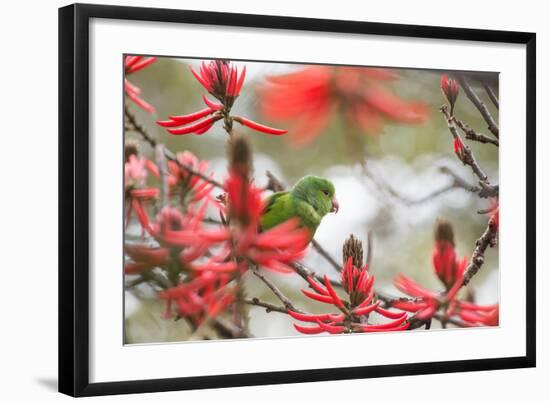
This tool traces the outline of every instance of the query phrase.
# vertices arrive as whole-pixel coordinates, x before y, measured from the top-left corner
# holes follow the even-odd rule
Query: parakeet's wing
[[[261,230],[267,230],[287,220],[295,215],[293,211],[294,208],[292,202],[291,196],[289,192],[278,192],[268,196],[261,220]]]

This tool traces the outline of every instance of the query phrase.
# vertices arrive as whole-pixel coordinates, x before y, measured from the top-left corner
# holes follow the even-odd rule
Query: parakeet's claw
[[[332,212],[337,213],[339,209],[339,204],[336,198],[333,198],[332,203],[331,213]]]

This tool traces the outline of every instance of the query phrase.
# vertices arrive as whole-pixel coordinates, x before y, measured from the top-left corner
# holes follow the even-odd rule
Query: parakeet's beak
[[[332,203],[332,207],[331,212],[337,213],[339,209],[339,204],[336,198],[333,198]]]

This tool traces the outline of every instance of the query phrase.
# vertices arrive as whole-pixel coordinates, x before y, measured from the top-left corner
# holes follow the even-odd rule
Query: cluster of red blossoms
[[[197,324],[207,316],[212,317],[230,306],[234,299],[233,280],[241,276],[251,266],[262,267],[278,273],[293,273],[291,265],[303,258],[309,244],[310,234],[308,230],[300,227],[298,220],[290,220],[262,233],[258,229],[261,215],[264,208],[263,191],[250,181],[247,170],[240,167],[251,165],[247,162],[234,163],[223,186],[224,194],[216,199],[212,196],[213,184],[181,166],[186,166],[206,177],[207,163],[199,162],[189,151],[177,156],[177,162],[171,162],[166,173],[170,191],[170,201],[183,203],[183,208],[165,206],[151,222],[144,200],[153,200],[159,193],[150,191],[150,198],[137,197],[133,191],[149,191],[149,188],[139,188],[144,184],[147,171],[160,179],[158,167],[151,161],[138,158],[136,154],[130,155],[126,164],[127,176],[127,196],[130,202],[129,211],[134,211],[142,230],[153,238],[159,246],[126,245],[126,253],[129,258],[125,266],[125,274],[139,274],[146,277],[156,270],[160,271],[163,285],[159,297],[167,302],[166,316],[172,316],[172,308],[177,308],[177,316],[191,317]],[[207,227],[205,222],[207,210],[210,205],[218,212],[222,220],[215,223],[215,228]],[[235,136],[232,141],[236,149],[243,139]]]
[[[124,63],[125,71],[125,75],[129,75],[143,69],[156,61],[157,57],[129,56],[125,56]],[[144,110],[150,113],[155,113],[155,108],[140,97],[141,89],[134,85],[125,77],[124,84],[124,90],[128,97],[137,105]]]
[[[166,127],[169,134],[178,135],[190,134],[201,135],[211,129],[215,122],[224,119],[226,126],[231,125],[235,121],[247,127],[266,134],[277,135],[285,134],[287,130],[279,129],[260,124],[244,117],[229,115],[235,100],[239,95],[246,75],[246,67],[239,73],[238,68],[226,60],[215,60],[208,62],[202,62],[199,71],[191,70],[192,74],[208,93],[218,100],[219,104],[203,95],[203,101],[207,107],[191,114],[170,116],[168,120],[156,122],[159,126]]]
[[[430,320],[438,311],[442,311],[443,320],[456,316],[462,320],[464,326],[497,326],[499,321],[499,309],[498,304],[485,306],[458,299],[457,295],[463,284],[464,273],[468,263],[467,258],[458,259],[456,255],[453,229],[450,223],[440,219],[436,224],[434,249],[432,256],[434,271],[445,287],[445,291],[437,292],[426,289],[405,275],[401,274],[394,279],[394,285],[402,292],[414,298],[407,300],[397,299],[390,304],[395,308],[415,313],[414,317],[418,320]]]
[[[375,299],[375,293],[373,287],[375,277],[369,274],[367,263],[360,267],[362,257],[356,257],[349,255],[343,267],[341,275],[341,284],[346,294],[345,298],[340,297],[335,290],[329,279],[325,274],[322,285],[312,277],[308,277],[308,281],[313,291],[302,289],[302,293],[312,300],[334,306],[338,309],[338,313],[315,314],[305,314],[289,309],[288,314],[298,321],[314,323],[314,326],[305,326],[293,324],[297,331],[304,334],[317,334],[325,332],[332,334],[407,330],[409,326],[406,312],[394,312],[381,307],[381,301]],[[373,312],[385,318],[390,322],[372,324],[369,320]],[[346,242],[345,248],[350,243],[360,247],[360,243],[351,236]]]
[[[428,110],[424,104],[406,101],[395,95],[387,88],[387,84],[399,78],[396,74],[388,70],[377,68],[311,66],[285,75],[268,77],[268,83],[260,89],[260,106],[263,113],[268,119],[289,121],[293,123],[291,139],[295,145],[304,146],[316,138],[328,124],[334,110],[339,109],[347,122],[369,133],[377,133],[381,131],[385,119],[403,123],[421,123],[427,118]]]
[[[214,185],[189,171],[197,172],[205,176],[209,163],[205,161],[199,161],[195,155],[187,151],[178,154],[175,160],[168,160],[168,170],[165,178],[161,176],[159,168],[155,163],[146,158],[138,156],[136,146],[126,146],[125,183],[126,198],[129,202],[126,217],[126,225],[128,225],[134,211],[142,223],[146,215],[144,208],[144,203],[156,200],[161,192],[157,187],[146,186],[146,180],[149,174],[159,180],[163,178],[167,180],[170,198],[178,196],[184,201],[198,202],[206,198],[211,201],[215,199],[210,195]],[[142,224],[144,230],[146,225]]]
[[[196,325],[200,325],[206,319],[212,319],[225,310],[235,299],[234,291],[227,286],[231,278],[228,274],[203,273],[192,280],[188,282],[161,292],[158,297],[166,301],[166,309],[163,317],[168,319],[173,317],[173,304],[175,303],[177,307],[179,317],[184,316],[191,319]]]

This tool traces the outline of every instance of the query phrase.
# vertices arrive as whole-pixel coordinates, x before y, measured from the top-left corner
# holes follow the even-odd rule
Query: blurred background
[[[334,183],[340,207],[339,214],[326,215],[314,238],[337,260],[341,262],[341,246],[350,233],[366,243],[367,233],[371,230],[373,238],[373,255],[370,270],[376,277],[375,288],[387,294],[400,295],[391,282],[399,272],[406,274],[427,288],[438,290],[444,289],[433,272],[431,257],[433,245],[433,226],[439,216],[453,223],[458,257],[470,256],[476,240],[486,227],[488,216],[477,214],[478,210],[487,208],[490,203],[460,188],[441,191],[453,181],[441,168],[448,168],[472,184],[477,183],[469,167],[463,166],[454,153],[452,138],[439,108],[445,101],[440,88],[441,71],[396,69],[386,69],[398,75],[399,79],[382,83],[388,92],[404,100],[423,103],[426,108],[425,118],[419,123],[406,123],[387,118],[376,132],[368,132],[349,123],[338,107],[332,109],[330,119],[313,140],[304,146],[297,146],[289,137],[292,133],[278,137],[262,134],[237,125],[236,129],[249,138],[254,150],[255,180],[259,186],[267,184],[266,170],[270,171],[289,187],[306,174],[325,176]],[[219,123],[202,136],[189,135],[173,136],[155,124],[155,120],[174,115],[188,114],[203,108],[201,96],[206,93],[189,71],[189,66],[198,67],[200,60],[159,58],[154,64],[131,76],[131,82],[142,89],[141,96],[156,107],[156,114],[152,116],[129,102],[129,107],[149,133],[175,153],[190,149],[200,160],[210,160],[210,170],[221,181],[227,172],[226,147],[227,135]],[[143,284],[125,292],[125,343],[146,343],[186,340],[190,333],[184,321],[162,320],[163,304],[147,286]],[[232,112],[280,128],[288,128],[291,124],[270,119],[260,112],[259,90],[265,85],[266,77],[302,70],[304,66],[272,63],[236,62],[238,66],[247,65],[247,79]],[[468,288],[469,294],[480,305],[499,302],[498,249],[487,251],[484,266]],[[277,337],[297,335],[288,316],[275,313],[267,314],[263,308],[250,307],[250,332],[255,337]],[[300,278],[267,272],[268,276],[301,308],[312,313],[320,312],[318,303],[309,300],[299,292],[305,286]],[[498,183],[498,147],[469,141],[476,158],[493,183]],[[478,111],[461,92],[455,108],[455,115],[476,131],[487,132],[486,125]],[[257,279],[250,275],[245,282],[247,295],[278,304],[278,299]],[[320,273],[336,276],[334,269],[314,250],[310,250],[303,263]],[[125,143],[137,144],[141,155],[153,158],[153,150],[136,134],[130,132],[125,135]],[[477,92],[498,122],[498,113],[482,89]],[[140,229],[135,223],[129,227],[125,238],[131,241],[139,237]],[[492,80],[498,83],[498,74],[493,74]]]

